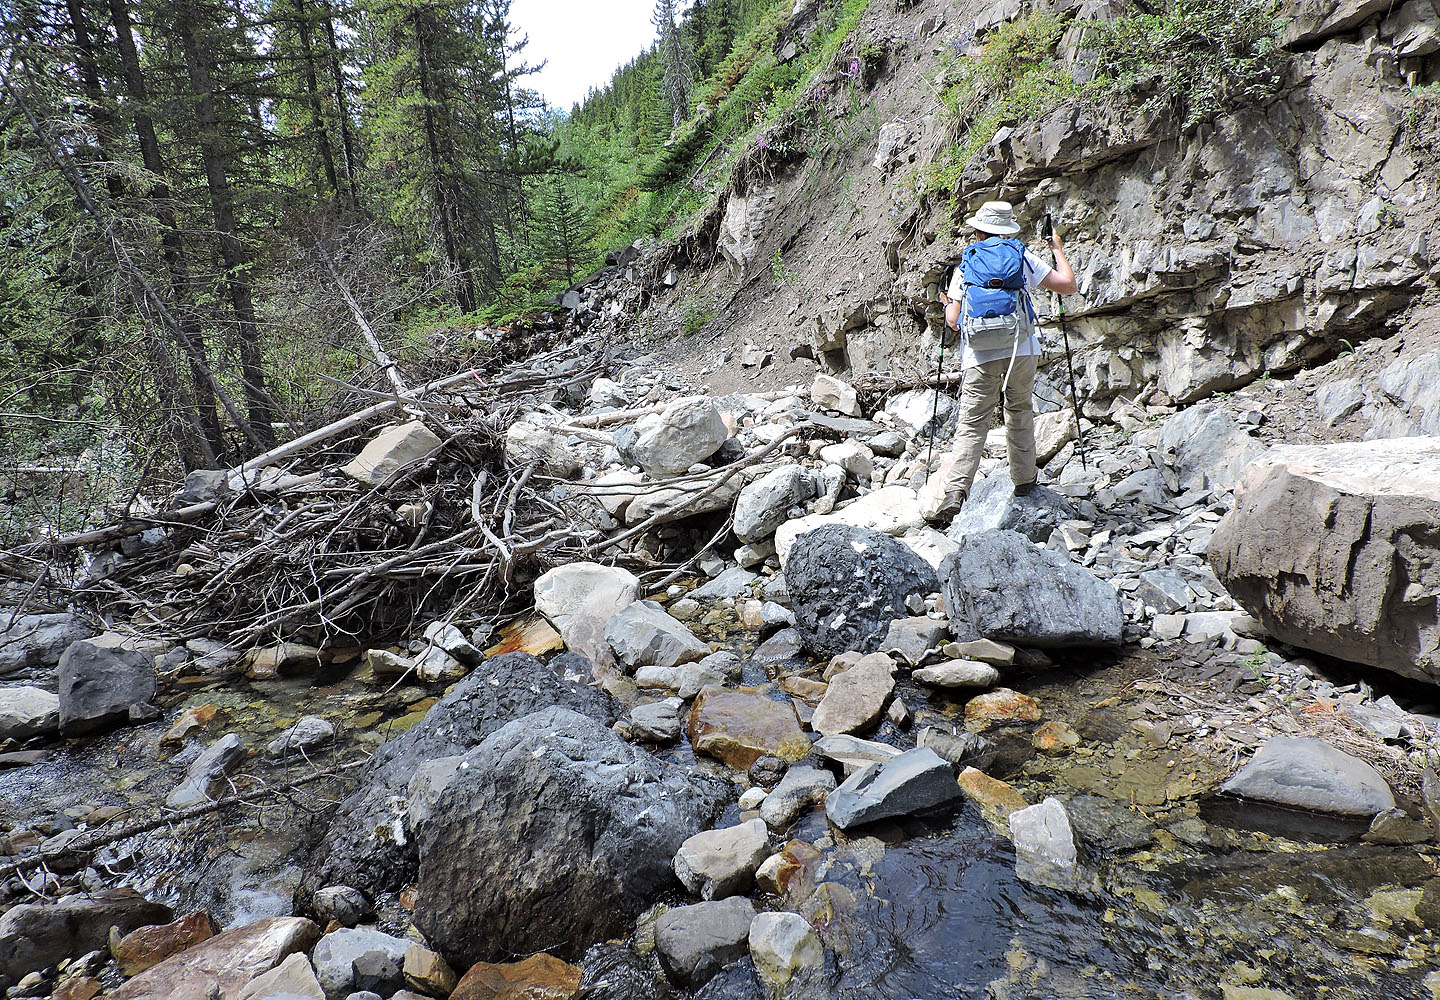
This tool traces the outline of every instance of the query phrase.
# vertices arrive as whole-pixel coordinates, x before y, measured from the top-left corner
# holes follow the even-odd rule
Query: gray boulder
[[[594,940],[618,934],[672,881],[671,860],[687,837],[711,824],[733,793],[728,782],[695,769],[670,764],[624,741],[599,721],[564,708],[552,707],[506,724],[472,750],[417,833],[420,867],[415,923],[434,946],[459,964],[545,949],[573,956]]]
[[[751,888],[755,871],[769,852],[769,833],[763,819],[755,819],[735,826],[701,832],[686,839],[674,856],[673,865],[676,876],[688,891],[707,901],[745,893]]]
[[[1208,549],[1211,565],[1229,593],[1269,634],[1282,641],[1431,683],[1440,682],[1440,625],[1436,615],[1440,584],[1440,439],[1405,438],[1372,442],[1275,448],[1247,469],[1233,508],[1218,525]]]
[[[785,577],[803,644],[815,655],[827,658],[849,650],[872,652],[882,644],[892,620],[908,617],[907,600],[916,595],[924,596],[940,588],[933,568],[900,541],[877,531],[833,523],[797,537],[785,565]]]
[[[764,799],[759,808],[761,820],[773,830],[782,830],[789,826],[801,812],[815,805],[823,805],[829,795],[836,787],[835,777],[830,771],[818,768],[796,766],[789,768],[779,783]],[[844,736],[830,736],[821,741],[852,739]]]
[[[1264,451],[1264,446],[1250,436],[1217,403],[1202,403],[1183,410],[1166,420],[1161,429],[1159,447],[1163,475],[1171,492],[1180,493],[1195,489],[1229,490],[1235,486],[1245,465]]]
[[[1273,737],[1263,745],[1250,762],[1220,788],[1220,793],[1311,811],[1368,818],[1395,807],[1395,798],[1386,780],[1373,766],[1319,740],[1289,737]]]
[[[981,637],[1039,647],[1091,646],[1111,647],[1120,646],[1124,618],[1120,599],[1115,589],[1060,553],[1041,549],[1017,532],[1000,530],[967,535],[960,540],[958,550],[942,561],[940,573],[955,635],[961,639]]]
[[[6,626],[0,630],[0,677],[28,667],[54,666],[67,648],[75,642],[93,636],[95,631],[71,613],[17,615],[7,609],[0,609],[0,623]]]
[[[797,463],[775,469],[745,486],[739,493],[734,512],[734,533],[739,540],[746,543],[757,543],[773,535],[777,528],[789,518],[790,508],[814,496],[814,481]]]
[[[58,730],[59,718],[59,700],[57,696],[41,688],[29,686],[0,689],[0,740],[9,739],[24,741],[34,737],[54,734]]]
[[[1007,473],[1002,471],[991,475],[979,481],[946,532],[947,537],[958,540],[968,534],[999,529],[1016,531],[1037,542],[1044,542],[1063,521],[1075,519],[1078,512],[1067,498],[1044,486],[1037,486],[1027,496],[1015,496],[1014,486]]]
[[[236,766],[245,752],[244,743],[237,734],[231,733],[223,736],[204,750],[189,767],[185,779],[166,797],[165,804],[170,809],[184,809],[210,802],[209,787]]]
[[[757,911],[755,903],[740,896],[668,909],[655,923],[655,942],[662,966],[669,977],[679,984],[698,987],[708,980],[722,967],[747,955],[749,929]]]
[[[1068,814],[1062,802],[1054,797],[1048,797],[1040,803],[1012,812],[1008,818],[1009,829],[1016,854],[1016,874],[1022,880],[1031,884],[1063,891],[1076,891],[1081,888],[1084,876],[1081,868],[1077,840]]]
[[[613,615],[605,626],[605,638],[615,653],[617,659],[628,667],[649,666],[673,667],[703,659],[711,654],[711,648],[699,639],[683,624],[674,618],[654,601],[638,601]]]
[[[52,966],[65,958],[108,947],[110,927],[117,927],[122,936],[139,927],[169,923],[175,915],[168,906],[151,902],[129,887],[92,894],[73,894],[54,901],[22,902],[0,914],[0,988],[12,984],[28,973]]]
[[[82,639],[72,644],[60,658],[59,669],[60,733],[67,737],[82,736],[131,721],[148,721],[158,714],[153,703],[158,690],[152,657],[133,649],[101,647]]]
[[[317,889],[334,884],[353,885],[371,897],[397,890],[415,873],[415,849],[405,822],[407,787],[418,769],[426,762],[467,752],[511,720],[552,705],[561,705],[608,723],[613,719],[609,697],[575,677],[562,676],[528,653],[514,653],[489,659],[463,680],[430,709],[419,724],[379,748],[360,786],[341,803],[325,836],[316,847],[297,892],[297,902],[304,907]]]
[[[322,937],[311,956],[316,975],[328,1000],[339,1000],[358,990],[377,990],[387,995],[404,986],[403,967],[405,953],[412,942],[386,934],[368,926],[335,931]]]
[[[710,457],[724,444],[729,435],[718,409],[711,398],[704,396],[692,396],[675,399],[660,413],[644,418],[636,424],[637,439],[634,445],[634,455],[645,472],[653,476],[665,476],[684,473],[693,465]]]
[[[950,764],[930,748],[918,747],[879,763],[872,764],[852,774],[827,797],[826,812],[831,823],[844,831],[865,823],[943,809],[958,802],[962,794]]]

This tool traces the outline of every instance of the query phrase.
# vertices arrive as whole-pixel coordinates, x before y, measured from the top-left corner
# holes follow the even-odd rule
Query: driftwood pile
[[[681,502],[620,533],[605,534],[599,509],[580,483],[562,489],[533,466],[507,462],[502,444],[507,430],[522,412],[545,408],[558,392],[593,381],[605,363],[603,352],[558,378],[548,374],[565,358],[559,351],[499,373],[462,372],[411,390],[396,373],[393,395],[365,391],[376,402],[227,471],[231,489],[213,499],[156,510],[137,505],[122,519],[72,535],[38,541],[2,554],[0,573],[32,595],[54,594],[109,625],[121,622],[139,635],[173,642],[205,637],[241,649],[295,637],[319,646],[352,646],[377,635],[405,633],[438,616],[484,624],[521,610],[529,598],[528,580],[551,565],[599,557],[659,575],[679,568],[659,562],[633,544],[639,536],[681,513]],[[407,412],[440,437],[441,448],[377,486],[364,485],[339,471],[380,426]],[[564,430],[598,442],[610,436],[599,428],[635,420],[650,408],[569,419],[555,410]],[[732,476],[772,455],[780,441],[706,481],[697,491],[710,492]],[[682,485],[689,476],[646,485],[644,491]]]

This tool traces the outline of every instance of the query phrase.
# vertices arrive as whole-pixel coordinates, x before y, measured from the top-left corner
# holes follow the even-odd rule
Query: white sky
[[[511,23],[517,33],[528,34],[530,42],[523,55],[533,65],[547,59],[546,69],[528,78],[527,84],[542,94],[551,106],[569,112],[573,103],[581,100],[592,86],[597,88],[607,83],[615,70],[648,47],[656,34],[651,19],[655,0],[512,0]],[[676,5],[682,10],[689,5],[683,2]]]

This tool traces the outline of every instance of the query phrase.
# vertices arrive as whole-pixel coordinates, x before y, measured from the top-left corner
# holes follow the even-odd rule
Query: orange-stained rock
[[[141,927],[121,937],[112,927],[109,949],[124,976],[132,977],[158,964],[165,959],[216,935],[220,930],[208,912],[196,911],[173,923]]]
[[[109,995],[108,1000],[207,1000],[213,988],[218,989],[220,1000],[234,1000],[249,981],[273,968],[291,954],[309,949],[320,938],[320,928],[311,920],[295,917],[274,917],[264,919],[224,932],[167,959],[137,976]]]
[[[777,895],[789,894],[794,886],[813,883],[814,874],[823,856],[822,852],[808,843],[798,840],[790,840],[782,850],[765,861],[756,875],[756,881],[762,891]]]
[[[219,711],[219,705],[207,704],[185,710],[160,740],[161,744],[181,743],[190,735],[208,725]]]
[[[501,628],[499,632],[499,641],[484,651],[485,656],[489,658],[513,652],[523,652],[538,656],[564,648],[564,642],[559,633],[542,617],[529,621],[515,621]]]
[[[81,978],[68,980],[57,987],[53,995],[53,1000],[93,1000],[103,992],[104,986],[94,978]]]
[[[995,724],[1038,722],[1042,716],[1040,706],[1035,699],[1007,688],[997,688],[972,698],[965,706],[965,720],[968,729],[982,731]]]
[[[1026,808],[1028,804],[1020,792],[1006,782],[993,778],[974,767],[967,767],[959,774],[958,783],[963,793],[980,807],[984,819],[994,828],[1008,836],[1008,817],[1016,811]]]
[[[581,984],[582,970],[542,952],[520,962],[500,964],[478,963],[468,971],[450,996],[450,1000],[571,1000]]]
[[[1041,752],[1052,755],[1059,755],[1067,752],[1081,742],[1079,734],[1066,723],[1055,721],[1049,721],[1037,728],[1032,738],[1033,745]]]
[[[797,697],[816,704],[824,695],[828,689],[828,683],[796,675],[791,675],[783,678],[780,682],[780,687],[787,692]]]
[[[774,701],[749,689],[733,690],[707,688],[697,695],[689,717],[688,734],[695,751],[717,758],[729,766],[741,770],[747,770],[759,757],[768,755],[794,762],[809,753],[811,743],[801,728],[793,707],[789,703]]]

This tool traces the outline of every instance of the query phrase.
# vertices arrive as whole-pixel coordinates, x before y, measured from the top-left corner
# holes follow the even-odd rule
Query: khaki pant
[[[1003,394],[1008,464],[1012,481],[1018,486],[1034,482],[1037,477],[1033,393],[1038,357],[1026,356],[1013,359],[1006,358],[982,364],[965,372],[959,406],[960,410],[956,434],[952,447],[953,461],[943,464],[935,474],[941,478],[936,491],[948,507],[968,495],[981,459],[992,416],[1000,400],[1008,369],[1009,378]]]

